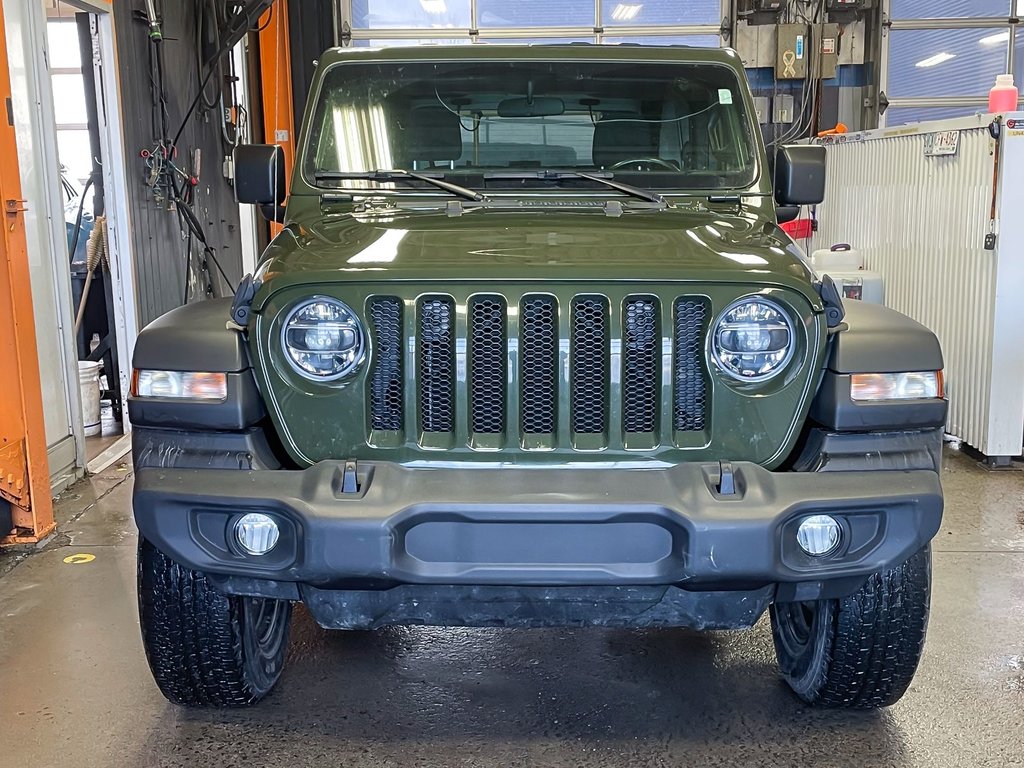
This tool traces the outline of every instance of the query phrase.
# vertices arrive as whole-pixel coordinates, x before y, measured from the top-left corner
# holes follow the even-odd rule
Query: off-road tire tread
[[[188,707],[241,707],[254,704],[270,691],[257,688],[246,673],[243,648],[240,599],[226,595],[214,588],[203,574],[177,564],[144,539],[139,541],[138,578],[140,621],[145,652],[153,675],[162,693],[174,703]]]
[[[883,573],[873,574],[857,593],[839,600],[830,617],[831,626],[825,633],[826,646],[821,668],[817,672],[814,683],[799,695],[811,704],[832,708],[873,709],[892,705],[904,695],[914,676],[924,647],[930,604],[930,580],[931,566],[930,547],[926,546],[901,565]]]

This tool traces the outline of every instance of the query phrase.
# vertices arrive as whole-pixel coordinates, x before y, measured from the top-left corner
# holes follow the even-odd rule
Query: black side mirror
[[[785,206],[816,205],[824,201],[826,176],[826,152],[824,147],[819,145],[787,145],[779,148],[776,156],[775,169],[775,198],[778,205]]]
[[[776,209],[777,223],[781,224],[791,222],[798,218],[801,210],[799,206],[778,206]]]
[[[235,176],[235,196],[237,202],[259,205],[266,216],[273,220],[280,220],[277,214],[286,199],[286,177],[284,152],[278,145],[241,145],[234,149],[233,157]]]

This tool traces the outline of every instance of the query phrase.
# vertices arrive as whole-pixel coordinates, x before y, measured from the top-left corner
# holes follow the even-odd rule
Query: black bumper
[[[799,473],[775,473],[752,464],[735,463],[735,494],[719,494],[719,465],[691,464],[659,469],[408,468],[388,463],[360,464],[358,491],[345,493],[344,462],[323,462],[303,471],[139,468],[133,504],[141,534],[179,563],[214,575],[230,591],[298,597],[299,588],[371,590],[407,585],[551,587],[608,587],[673,586],[696,591],[758,590],[774,584],[780,599],[809,599],[854,591],[867,575],[902,562],[936,535],[941,520],[942,498],[938,474],[932,470]],[[795,529],[803,515],[830,513],[844,525],[843,544],[835,554],[816,560],[797,548]],[[283,532],[278,546],[262,558],[244,554],[234,542],[233,523],[250,510],[276,517]]]

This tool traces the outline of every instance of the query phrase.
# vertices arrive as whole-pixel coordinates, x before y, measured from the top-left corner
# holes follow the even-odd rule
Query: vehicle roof
[[[672,45],[647,46],[630,44],[612,45],[601,45],[589,43],[555,44],[534,43],[526,44],[423,45],[417,46],[377,48],[350,47],[328,49],[321,58],[320,64],[325,67],[335,63],[365,60],[392,61],[512,60],[518,59],[529,60],[547,59],[593,61],[671,61],[685,63],[707,63],[722,64],[742,70],[742,62],[736,51],[730,48],[719,48]]]

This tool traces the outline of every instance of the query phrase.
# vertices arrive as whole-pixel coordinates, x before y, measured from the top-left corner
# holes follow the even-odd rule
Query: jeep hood
[[[594,211],[510,212],[482,209],[451,217],[442,211],[394,211],[372,214],[329,214],[310,223],[292,222],[268,248],[258,274],[264,283],[254,303],[257,310],[278,290],[296,285],[362,281],[467,282],[507,281],[554,282],[576,281],[737,282],[790,288],[803,294],[817,311],[821,301],[811,283],[812,275],[801,260],[797,248],[774,223],[749,213],[724,213],[703,208],[635,212],[627,210],[621,217],[609,217],[599,208]]]

